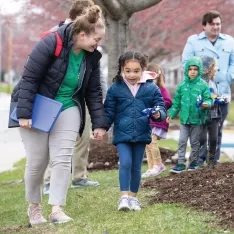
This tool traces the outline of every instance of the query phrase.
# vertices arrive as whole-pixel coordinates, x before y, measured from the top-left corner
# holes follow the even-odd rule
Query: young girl
[[[219,108],[222,101],[218,96],[218,92],[217,87],[214,81],[213,82],[216,70],[216,64],[215,60],[211,57],[207,56],[204,56],[200,59],[202,59],[203,67],[202,79],[204,79],[209,85],[209,86],[213,100],[213,105],[208,113],[206,121],[204,125],[202,125],[202,129],[200,139],[200,143],[201,147],[199,155],[199,161],[198,161],[200,166],[203,165],[204,161],[207,161],[207,166],[211,168],[214,167],[215,163],[215,156],[217,143],[218,133],[218,128],[221,115],[220,112]],[[207,133],[208,135],[209,146],[208,155],[207,153]]]
[[[141,208],[140,204],[137,198],[137,193],[140,185],[141,175],[141,168],[143,156],[145,150],[145,146],[151,142],[151,130],[149,124],[148,118],[142,111],[147,108],[152,108],[157,106],[157,112],[151,115],[151,118],[155,121],[163,121],[166,117],[166,109],[159,88],[151,81],[146,80],[145,75],[151,74],[153,80],[156,76],[155,72],[146,74],[144,72],[147,66],[147,57],[138,52],[127,51],[119,59],[119,69],[112,85],[108,90],[104,106],[108,120],[109,128],[114,121],[113,144],[117,145],[117,147],[120,163],[119,171],[120,195],[118,210],[140,210]]]
[[[151,120],[150,119],[150,124],[152,128],[152,142],[148,145],[146,145],[146,154],[147,158],[148,166],[149,169],[142,175],[142,178],[153,177],[158,175],[165,170],[165,166],[162,162],[159,148],[157,144],[157,140],[164,139],[166,138],[169,125],[165,120],[161,122],[155,122]],[[159,75],[154,81],[155,83],[160,89],[167,110],[171,107],[172,103],[171,97],[168,91],[165,86],[165,78],[160,66],[154,63],[150,63],[147,68],[147,71],[152,71]]]

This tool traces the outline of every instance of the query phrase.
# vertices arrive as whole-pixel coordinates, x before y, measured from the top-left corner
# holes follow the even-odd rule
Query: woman
[[[35,46],[26,62],[22,78],[13,92],[12,97],[13,101],[18,102],[17,109],[17,116],[20,126],[20,133],[25,147],[27,160],[25,174],[26,198],[29,203],[28,214],[31,224],[34,225],[46,222],[42,214],[41,204],[41,189],[44,173],[50,157],[51,163],[51,174],[49,203],[52,207],[52,212],[49,218],[51,223],[63,223],[73,220],[65,214],[61,207],[65,206],[71,168],[71,159],[75,142],[78,134],[82,134],[85,123],[85,101],[91,116],[94,138],[101,140],[107,128],[107,123],[102,102],[102,92],[100,82],[100,69],[99,62],[101,55],[96,49],[105,33],[105,27],[101,14],[101,10],[96,4],[88,9],[87,13],[78,17],[74,23],[62,26],[57,31],[63,42],[62,50],[58,57],[55,58],[54,53],[56,46],[56,34],[50,33]],[[49,134],[38,131],[31,128],[31,121],[32,109],[36,93],[59,101],[63,103],[63,110]]]

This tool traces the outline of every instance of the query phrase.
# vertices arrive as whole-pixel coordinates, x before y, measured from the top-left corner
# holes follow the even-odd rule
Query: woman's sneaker
[[[128,197],[122,197],[124,198],[120,198],[118,207],[118,211],[129,211],[130,210],[130,206],[129,199]]]
[[[182,172],[186,170],[186,168],[185,164],[177,164],[177,165],[173,167],[170,171],[172,173],[176,173],[177,174]]]
[[[28,208],[27,212],[29,219],[30,224],[32,225],[36,225],[45,223],[48,221],[43,217],[42,213],[42,209],[40,205],[36,206],[33,206],[31,204]]]
[[[141,210],[141,206],[139,200],[137,198],[131,197],[130,199],[129,197],[130,210],[137,211]]]
[[[50,214],[49,218],[51,223],[52,223],[56,224],[69,222],[73,220],[73,219],[66,215],[61,207],[59,208],[58,209],[58,210]]]

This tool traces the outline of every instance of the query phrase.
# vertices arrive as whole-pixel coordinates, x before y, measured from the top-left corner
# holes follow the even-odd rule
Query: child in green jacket
[[[167,120],[168,122],[176,117],[180,111],[180,135],[178,147],[178,161],[177,165],[173,168],[171,170],[172,173],[179,173],[187,169],[184,163],[187,144],[188,139],[190,139],[191,148],[190,161],[188,168],[188,170],[194,170],[199,169],[198,163],[198,159],[200,146],[200,141],[201,125],[205,123],[207,113],[207,109],[211,107],[212,103],[212,99],[208,85],[205,81],[201,79],[202,69],[202,60],[198,57],[191,57],[186,63],[185,67],[184,74],[185,79],[178,85],[173,101],[173,105],[169,110]]]

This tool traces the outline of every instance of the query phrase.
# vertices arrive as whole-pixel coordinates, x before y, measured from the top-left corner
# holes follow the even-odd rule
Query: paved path
[[[10,100],[10,96],[2,93],[0,93],[0,172],[3,171],[13,168],[13,164],[18,161],[24,157],[25,157],[25,153],[18,130],[17,128],[12,129],[8,129],[7,127],[8,123],[8,117]]]

